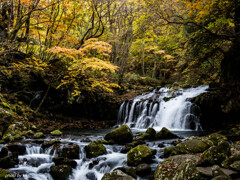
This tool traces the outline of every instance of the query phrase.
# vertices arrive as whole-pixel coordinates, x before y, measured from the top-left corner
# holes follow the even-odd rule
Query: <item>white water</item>
[[[121,106],[118,115],[118,120],[119,124],[126,124],[133,128],[145,129],[149,127],[153,127],[157,130],[159,130],[163,127],[173,130],[201,130],[201,127],[198,114],[199,108],[195,105],[190,102],[189,99],[197,96],[205,92],[208,88],[208,86],[201,86],[196,88],[182,89],[175,91],[169,88],[162,88],[158,91],[154,90],[154,91],[148,94],[141,95],[131,100],[125,101]],[[171,98],[167,101],[164,101],[164,98]]]

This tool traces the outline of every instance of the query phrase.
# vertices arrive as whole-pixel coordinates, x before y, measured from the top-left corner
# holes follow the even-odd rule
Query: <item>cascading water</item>
[[[126,124],[133,128],[137,128],[144,129],[149,127],[153,127],[156,129],[161,129],[162,127],[166,127],[172,130],[186,130],[190,129],[195,130],[201,130],[201,126],[199,120],[199,108],[195,104],[191,103],[189,99],[197,96],[205,92],[208,88],[208,86],[201,86],[196,88],[182,89],[175,91],[170,88],[161,88],[159,91],[155,90],[151,93],[138,96],[136,98],[123,102],[120,108],[118,116],[118,124]]]

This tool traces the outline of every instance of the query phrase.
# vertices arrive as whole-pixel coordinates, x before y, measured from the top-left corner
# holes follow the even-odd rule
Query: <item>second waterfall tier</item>
[[[166,127],[172,130],[202,130],[199,118],[200,112],[200,108],[189,100],[205,92],[208,88],[208,86],[201,86],[196,88],[180,89],[176,91],[170,88],[162,88],[159,90],[155,89],[152,93],[145,94],[138,96],[133,99],[124,101],[119,109],[118,120],[118,124],[126,124],[133,128],[146,129],[144,128],[153,127],[156,129]]]

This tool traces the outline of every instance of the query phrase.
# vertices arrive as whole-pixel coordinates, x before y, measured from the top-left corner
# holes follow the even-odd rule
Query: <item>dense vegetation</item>
[[[149,87],[166,85],[183,86],[215,83],[224,88],[224,92],[235,91],[229,95],[233,99],[239,95],[240,39],[240,0],[140,0],[136,1],[128,0],[119,1],[115,0],[53,0],[49,1],[43,0],[3,0],[0,4],[0,77],[1,93],[8,99],[12,99],[13,103],[21,100],[31,108],[35,114],[45,108],[49,111],[56,110],[61,111],[61,104],[66,108],[72,104],[82,108],[87,104],[99,105],[118,101],[120,95],[130,91],[143,90],[149,90]],[[68,112],[73,113],[74,109]]]

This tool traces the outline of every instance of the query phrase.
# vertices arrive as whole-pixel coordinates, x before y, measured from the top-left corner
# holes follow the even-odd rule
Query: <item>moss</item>
[[[13,174],[8,171],[4,169],[1,169],[0,167],[0,179],[3,180],[14,180],[14,176],[15,178],[14,174]]]
[[[173,98],[174,97],[165,97],[162,99],[166,102]]]
[[[52,175],[53,179],[60,180],[67,180],[69,175],[72,173],[72,168],[70,166],[66,165],[59,165],[57,166],[52,166],[50,169],[50,174]]]
[[[209,140],[202,138],[197,137],[193,137],[188,139],[183,142],[182,142],[177,145],[178,149],[184,151],[184,150],[188,153],[201,153],[208,149],[210,146],[211,142]]]
[[[178,138],[178,136],[167,129],[168,128],[163,127],[160,132],[158,132],[155,136],[156,139],[169,139]]]
[[[61,154],[62,157],[65,157],[71,159],[79,159],[79,153],[80,149],[78,145],[76,144],[72,144],[74,145],[71,145],[63,147]]]
[[[7,156],[0,159],[0,168],[8,169],[14,167],[14,164],[12,160],[9,156]]]
[[[111,140],[107,141],[108,140],[102,140],[102,142],[101,140],[102,144],[106,144],[110,145],[115,144],[115,141]]]
[[[127,143],[132,142],[133,136],[131,129],[126,125],[122,125],[124,126],[121,126],[113,130],[107,134],[105,135],[104,139],[108,141],[111,140],[115,141],[116,143],[123,144]]]
[[[62,133],[60,130],[55,130],[50,133],[50,134],[55,136],[59,136],[63,134]]]
[[[38,132],[34,134],[34,138],[37,139],[45,137],[45,136],[42,132]]]
[[[152,157],[156,154],[156,150],[154,149],[150,149],[148,146],[144,145],[140,145],[130,150],[127,154],[127,164],[132,166],[136,166],[140,164],[145,162],[147,163],[151,161]]]
[[[224,140],[227,141],[228,140],[227,137],[218,133],[212,133],[214,134],[210,134],[208,137],[210,141],[211,140],[214,144],[215,145],[216,145],[220,142]]]
[[[108,154],[107,153],[105,146],[104,146],[101,141],[94,141],[90,143],[85,147],[86,155],[86,157],[89,158],[97,157],[104,154]]]
[[[11,109],[10,105],[9,104],[5,102],[1,102],[1,106],[4,108]]]

